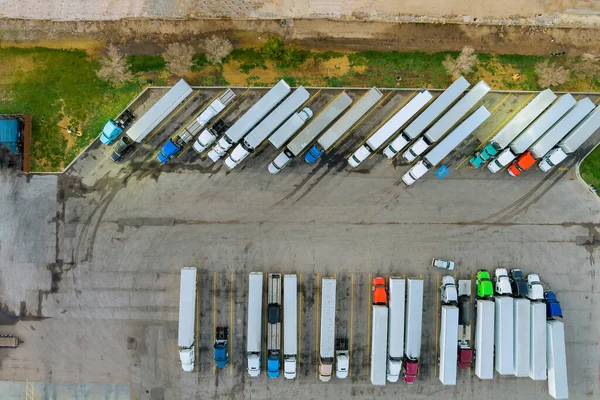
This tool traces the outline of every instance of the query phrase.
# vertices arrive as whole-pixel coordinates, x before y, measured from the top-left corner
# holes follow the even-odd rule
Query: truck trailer
[[[383,154],[389,159],[391,159],[404,149],[407,144],[418,136],[426,129],[470,86],[470,83],[462,76],[454,82],[441,94],[409,125],[383,150]]]
[[[576,102],[574,98],[571,94],[565,94],[559,98],[548,108],[532,123],[515,139],[510,143],[509,147],[500,152],[487,166],[492,173],[496,173],[513,161],[516,157],[525,151],[563,116]]]
[[[475,375],[481,379],[493,379],[494,373],[494,339],[495,309],[494,302],[490,300],[478,299],[476,305],[477,316],[476,318],[475,341],[474,345],[475,353]]]
[[[234,168],[240,163],[252,152],[253,152],[309,98],[309,93],[304,87],[300,86],[253,129],[252,129],[234,149],[225,161],[225,165],[230,169]],[[313,114],[308,108],[308,112],[311,116]]]
[[[558,97],[550,89],[546,89],[534,97],[520,112],[504,125],[502,129],[479,151],[469,160],[470,164],[475,168],[479,168],[505,148],[554,101]]]
[[[306,107],[300,111],[293,114],[270,136],[268,140],[278,151],[294,134],[300,130],[313,115],[312,110]]]
[[[495,368],[498,373],[502,375],[512,375],[514,371],[514,331],[513,298],[506,296],[495,296],[494,300],[495,306],[495,339],[494,343],[495,353]]]
[[[549,151],[587,115],[593,110],[594,106],[592,102],[589,98],[584,98],[576,103],[576,105],[572,108],[551,128],[540,138],[524,153],[518,157],[508,169],[508,172],[513,176],[517,176],[535,164],[537,160],[541,158]]]
[[[336,299],[336,282],[335,278],[323,278],[321,282],[321,316],[320,331],[319,354],[319,379],[324,382],[330,381],[332,375],[335,352],[335,321]]]
[[[250,377],[259,377],[261,370],[262,330],[263,285],[263,276],[262,272],[251,272],[249,276],[248,309],[247,336],[246,335],[247,345],[247,351],[248,373]]]
[[[551,320],[546,321],[547,343],[547,356],[548,382],[549,394],[556,399],[568,399],[568,385],[564,328],[563,321]]]
[[[291,92],[291,87],[283,80],[281,80],[274,86],[262,97],[231,126],[212,148],[208,155],[213,162],[218,161],[233,145],[237,143],[253,128]],[[210,132],[204,131],[197,140],[205,146],[199,148],[201,153],[218,138],[210,135]],[[204,132],[207,132],[206,136]]]
[[[284,365],[284,377],[287,379],[295,379],[297,374],[297,356],[298,334],[297,318],[298,308],[298,297],[297,276],[285,274],[284,277],[284,304],[284,315],[283,313],[284,322],[283,326],[284,330],[284,347],[283,351]]]
[[[402,177],[403,182],[409,186],[415,182],[428,171],[439,163],[490,116],[489,111],[482,105],[441,141],[430,151]]]
[[[301,154],[308,145],[340,115],[351,105],[352,100],[345,91],[343,92],[332,101],[313,119],[309,125],[305,128],[294,138],[290,142],[286,147],[268,166],[268,171],[272,174],[276,174],[288,164],[292,158],[296,157]]]
[[[429,91],[423,89],[403,107],[369,137],[364,144],[357,149],[348,160],[350,167],[356,167],[362,163],[365,159],[375,152],[393,135],[424,107],[433,97]]]
[[[276,378],[279,376],[281,353],[281,336],[282,314],[282,306],[281,302],[282,296],[281,292],[282,286],[282,274],[272,273],[268,277],[268,292],[267,315],[267,375],[271,378]]]
[[[399,278],[389,278],[389,312],[388,335],[387,379],[390,382],[397,382],[399,378],[402,366],[402,361],[404,350],[404,335],[406,288],[406,283],[405,279]]]
[[[196,275],[197,269],[193,267],[186,267],[181,269],[180,282],[179,326],[178,333],[178,344],[181,366],[183,371],[190,372],[194,371],[195,359],[195,326],[196,304]]]
[[[126,134],[131,140],[137,143],[141,143],[165,118],[193,92],[193,89],[189,86],[185,80],[181,79],[178,83],[171,88],[168,92],[143,115],[130,127]]]
[[[539,164],[539,168],[545,173],[555,166],[559,164],[566,158],[576,150],[600,128],[600,106],[596,106],[596,108],[581,121],[555,148],[551,150],[544,156]]]
[[[403,379],[407,384],[413,384],[419,371],[422,325],[423,301],[423,279],[409,278],[407,282],[407,296],[406,309],[405,332],[405,342],[404,361],[402,365]]]
[[[542,302],[530,302],[530,341],[529,377],[534,380],[546,380],[547,357],[546,350],[547,345],[546,334],[546,305]]]
[[[439,364],[439,378],[442,384],[447,385],[456,385],[457,366],[458,346],[458,333],[459,309],[455,305],[443,304],[441,310],[441,320],[439,342],[440,353]]]
[[[382,92],[374,86],[368,91],[335,123],[329,128],[305,154],[305,161],[310,164],[315,163],[318,158],[326,151],[332,147],[336,142],[358,122],[383,96]]]
[[[473,358],[472,342],[471,335],[471,317],[472,313],[470,297],[471,295],[471,280],[459,280],[458,291],[459,323],[458,328],[458,368],[462,370],[469,369]]]
[[[514,311],[513,310],[514,322],[513,326],[514,332],[514,350],[513,357],[514,363],[513,374],[517,377],[525,377],[529,376],[530,339],[530,325],[531,321],[530,312],[530,300],[525,298],[515,298],[513,303]]]
[[[384,305],[372,305],[372,321],[370,373],[371,377],[371,383],[374,385],[385,385],[386,381],[387,338],[388,330],[388,308]]]
[[[461,99],[433,125],[418,139],[414,142],[408,150],[403,153],[403,158],[408,162],[414,161],[418,156],[422,154],[434,143],[441,139],[444,134],[450,130],[455,124],[489,92],[490,88],[488,84],[484,81],[480,81]]]

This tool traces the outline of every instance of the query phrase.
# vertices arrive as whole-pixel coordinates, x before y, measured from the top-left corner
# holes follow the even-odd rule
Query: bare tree
[[[448,54],[443,62],[443,65],[449,75],[451,75],[454,79],[458,79],[462,75],[468,74],[473,71],[473,69],[477,63],[477,56],[474,49],[469,46],[465,46],[462,50],[458,57],[455,59]]]
[[[225,38],[214,35],[209,38],[205,39],[203,45],[203,49],[209,62],[217,64],[220,64],[225,57],[233,50],[233,46],[231,42]]]
[[[192,47],[181,43],[172,43],[167,46],[164,56],[166,63],[166,68],[175,75],[180,76],[186,75],[190,70],[193,63],[192,59],[195,52]]]
[[[556,66],[555,64],[551,64],[549,60],[547,60],[540,63],[536,64],[535,71],[537,78],[538,83],[541,87],[546,88],[563,84],[568,80],[570,76],[570,72],[562,66]]]
[[[97,76],[101,79],[111,82],[114,85],[118,85],[123,83],[132,79],[133,77],[127,66],[124,56],[119,51],[117,47],[113,44],[109,44],[107,47],[107,56],[100,59],[100,68],[97,72]]]

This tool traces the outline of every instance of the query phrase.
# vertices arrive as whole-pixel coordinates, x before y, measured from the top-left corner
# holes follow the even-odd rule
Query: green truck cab
[[[469,163],[475,168],[479,168],[498,153],[498,149],[494,145],[494,143],[490,142],[484,148],[477,152],[474,156],[470,158]]]
[[[481,298],[493,297],[493,286],[491,281],[489,272],[484,270],[479,270],[476,275],[477,297]]]

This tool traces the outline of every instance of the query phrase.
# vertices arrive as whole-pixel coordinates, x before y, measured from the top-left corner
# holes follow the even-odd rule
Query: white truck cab
[[[354,168],[361,164],[371,153],[372,152],[368,150],[365,145],[363,145],[351,155],[348,160],[349,165]]]
[[[527,293],[527,297],[531,300],[544,300],[544,292],[543,287],[537,274],[529,274],[527,277],[527,284],[528,288]]]
[[[260,375],[260,356],[256,354],[249,354],[248,357],[248,373],[250,377],[256,377]]]
[[[409,186],[413,184],[417,180],[426,173],[429,169],[423,161],[419,161],[416,165],[411,168],[408,172],[403,175],[402,179],[405,184]]]
[[[450,275],[442,276],[442,284],[440,288],[441,292],[441,303],[446,304],[457,303],[458,301],[457,288],[456,287],[454,278]]]
[[[499,171],[513,161],[516,157],[512,152],[510,148],[506,148],[508,149],[503,150],[500,154],[487,165],[488,169],[493,173],[495,173]]]
[[[242,144],[238,144],[234,149],[231,154],[227,157],[224,163],[230,169],[234,168],[249,155],[249,152],[244,148]]]
[[[539,164],[539,168],[544,172],[548,171],[560,163],[566,158],[567,158],[567,154],[560,148],[555,148],[546,154],[542,159]]]
[[[413,161],[426,150],[430,146],[426,142],[424,138],[419,138],[409,149],[402,154],[402,156],[406,161],[411,162]]]
[[[502,295],[511,295],[512,291],[510,282],[506,268],[497,268],[495,271],[495,290],[497,294]]]
[[[338,352],[336,359],[336,378],[340,379],[344,379],[348,377],[349,365],[349,355],[347,351],[342,352]]]
[[[405,139],[403,135],[400,135],[395,139],[383,150],[383,154],[389,159],[391,159],[395,157],[397,153],[403,149],[409,142]]]
[[[208,129],[204,129],[197,139],[193,145],[193,149],[198,153],[202,153],[216,140],[216,136],[212,134],[212,132]]]

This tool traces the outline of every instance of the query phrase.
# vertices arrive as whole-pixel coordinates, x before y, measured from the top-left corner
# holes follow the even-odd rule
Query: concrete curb
[[[600,142],[599,141],[576,165],[575,169],[577,179],[581,182],[584,187],[588,190],[595,196],[596,200],[600,202],[600,197],[596,191],[581,177],[580,170],[581,165],[585,160],[594,150],[600,146]]]

